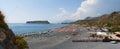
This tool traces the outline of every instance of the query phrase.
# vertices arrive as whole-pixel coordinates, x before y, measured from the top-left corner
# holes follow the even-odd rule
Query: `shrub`
[[[112,27],[113,25],[113,23],[111,22],[109,22],[105,25],[108,27]]]
[[[120,28],[116,27],[109,29],[110,32],[116,32],[120,31]]]
[[[27,49],[28,48],[28,44],[27,43],[24,39],[24,37],[20,36],[17,35],[16,38],[16,42],[19,49]]]

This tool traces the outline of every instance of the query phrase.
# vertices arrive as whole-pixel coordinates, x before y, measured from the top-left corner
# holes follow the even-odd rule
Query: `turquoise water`
[[[62,27],[69,25],[67,24],[32,24],[18,23],[9,23],[8,26],[9,24],[9,28],[11,28],[15,34],[20,34],[30,32],[38,32],[51,29]]]

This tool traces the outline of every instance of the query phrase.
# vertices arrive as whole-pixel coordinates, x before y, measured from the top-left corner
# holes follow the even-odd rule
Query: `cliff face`
[[[7,25],[4,21],[4,17],[0,11],[0,49],[18,49],[16,45],[16,41],[15,36],[12,31],[12,30],[9,29]]]

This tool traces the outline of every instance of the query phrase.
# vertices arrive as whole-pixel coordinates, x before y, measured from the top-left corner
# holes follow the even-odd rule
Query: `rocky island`
[[[30,24],[28,23],[35,24],[51,24],[47,21],[28,21],[25,23]]]

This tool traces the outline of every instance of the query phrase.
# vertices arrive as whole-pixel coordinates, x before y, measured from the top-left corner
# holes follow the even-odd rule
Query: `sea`
[[[8,23],[9,28],[13,30],[12,31],[15,33],[13,34],[21,34],[31,32],[39,32],[52,29],[63,27],[69,25],[67,24],[33,24],[19,23]]]

